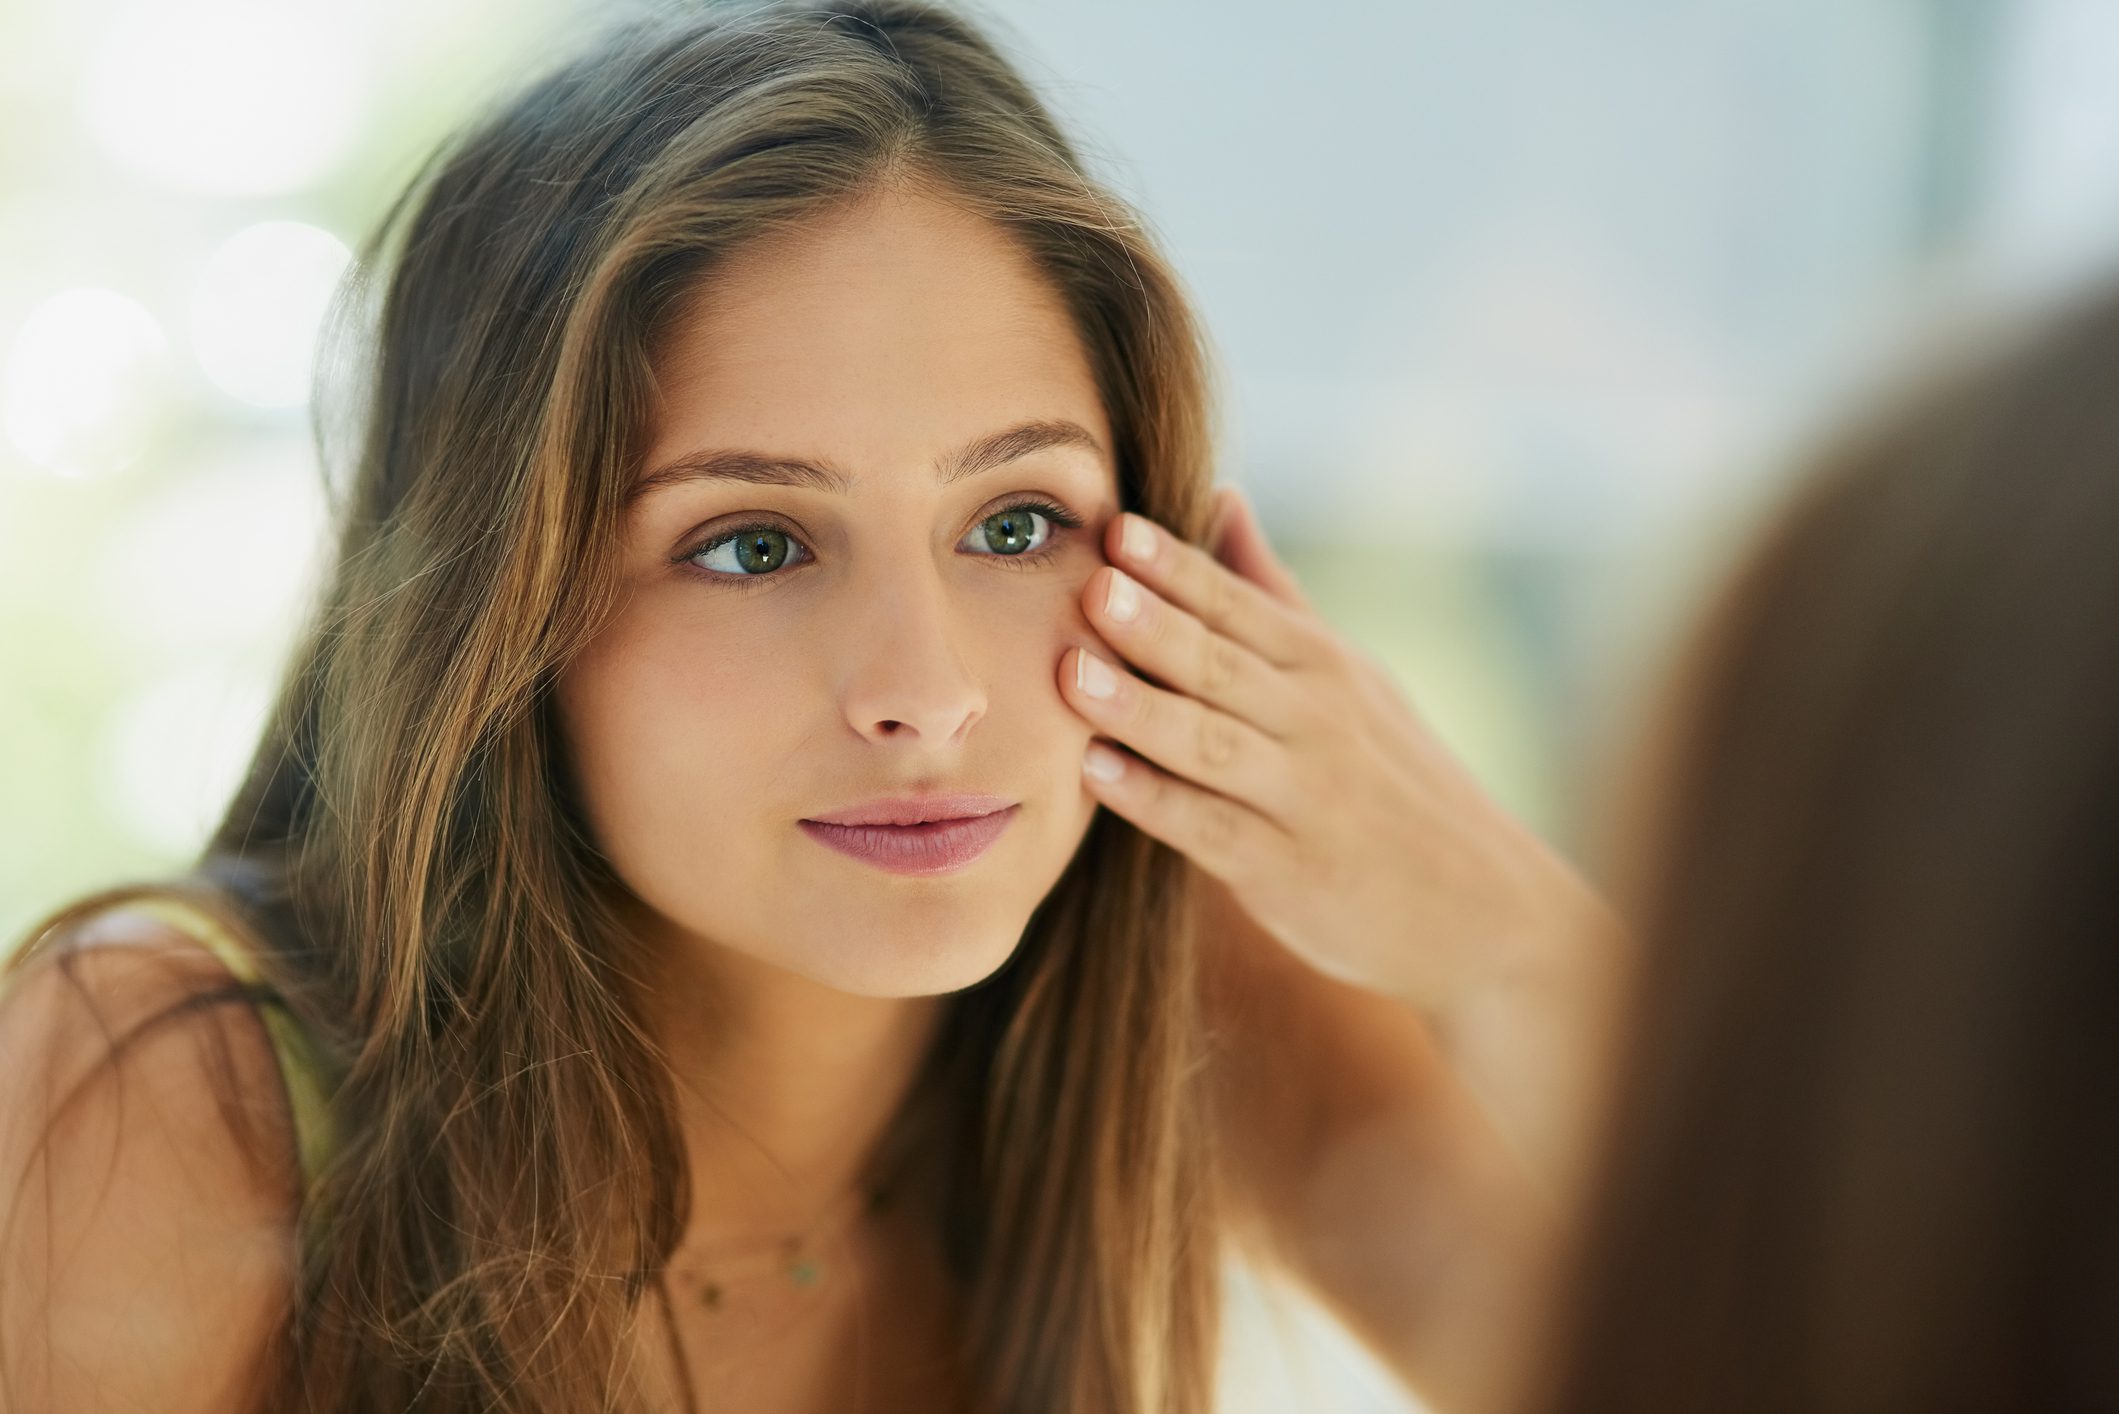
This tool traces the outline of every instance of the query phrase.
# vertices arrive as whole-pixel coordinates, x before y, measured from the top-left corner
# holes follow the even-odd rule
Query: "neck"
[[[917,1154],[878,1153],[920,1076],[947,1001],[945,997],[881,998],[856,996],[698,938],[679,936],[656,949],[658,981],[645,1001],[647,1022],[673,1071],[681,1130],[692,1175],[691,1214],[678,1250],[719,1251],[795,1236],[844,1211],[850,1193],[866,1180],[890,1178]]]

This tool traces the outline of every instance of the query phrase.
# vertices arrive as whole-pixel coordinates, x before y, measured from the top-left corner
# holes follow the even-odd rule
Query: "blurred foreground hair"
[[[1116,436],[1121,504],[1196,542],[1205,532],[1212,454],[1209,363],[1177,280],[1136,217],[1098,184],[1016,68],[965,18],[915,0],[817,0],[746,7],[678,5],[623,23],[456,135],[415,178],[364,249],[355,301],[378,294],[362,427],[323,585],[241,792],[186,878],[99,892],[42,920],[18,965],[98,910],[149,893],[176,891],[217,911],[261,952],[271,988],[338,1060],[337,1151],[303,1216],[305,1262],[262,1402],[270,1410],[577,1413],[642,1407],[629,1357],[643,1301],[684,1227],[689,1186],[664,1067],[627,997],[640,968],[612,902],[620,888],[588,835],[548,711],[548,686],[615,604],[615,545],[653,401],[648,352],[672,309],[728,256],[893,185],[937,196],[999,224],[1034,260],[1072,313]],[[1001,973],[955,998],[921,1092],[945,1118],[947,1252],[972,1319],[966,1363],[995,1414],[1202,1414],[1211,1407],[1221,1271],[1198,1068],[1202,1045],[1183,857],[1104,811]]]
[[[2119,1409],[2119,296],[2104,293],[2005,358],[1990,358],[1852,437],[1807,485],[1718,603],[1679,681],[1667,754],[1642,791],[1635,897],[1644,953],[1598,1169],[1529,1410],[1542,1414],[1827,1413]]]

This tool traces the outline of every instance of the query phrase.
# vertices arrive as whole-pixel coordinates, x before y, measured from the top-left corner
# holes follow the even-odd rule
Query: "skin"
[[[1222,1047],[1210,1079],[1234,1222],[1326,1302],[1427,1400],[1457,1410],[1506,1408],[1505,1375],[1574,1178],[1622,953],[1616,921],[1570,868],[1495,804],[1431,733],[1388,676],[1319,617],[1239,496],[1224,490],[1212,552],[1118,511],[1109,426],[1068,316],[1003,233],[936,201],[894,191],[737,259],[688,308],[656,361],[663,406],[646,464],[720,447],[831,461],[851,491],[697,482],[641,500],[626,530],[626,607],[560,684],[560,709],[598,838],[639,901],[639,925],[661,961],[652,1021],[676,1063],[697,1192],[685,1251],[804,1226],[849,1180],[910,1084],[947,992],[977,983],[1005,960],[1102,804],[1181,851],[1200,872],[1209,910],[1207,998]],[[916,1238],[858,1230],[845,1241],[856,1275],[772,1348],[693,1329],[686,1342],[752,1408],[825,1408],[862,1391],[822,1387],[849,1341],[882,1355],[946,1350],[950,1313]],[[976,865],[940,879],[894,877],[821,848],[795,822],[838,805],[914,789],[988,790],[1022,802],[1020,818]],[[1047,564],[1013,568],[966,538],[1023,491],[1039,492],[1085,522]],[[1096,452],[1050,449],[944,488],[930,468],[957,446],[1031,418],[1069,418],[1092,432]],[[714,531],[764,522],[800,543],[754,590],[707,583],[671,564]],[[865,1323],[862,1283],[889,1285],[891,1328]],[[1121,749],[1116,780],[1087,774],[1091,738]],[[1114,692],[1096,696],[1088,653],[1112,673]],[[726,549],[706,561],[740,575]]]
[[[1623,927],[1570,867],[1495,803],[1431,732],[1385,671],[1326,625],[1271,548],[1241,494],[1223,487],[1208,552],[1128,513],[1105,530],[1109,566],[1084,586],[1083,608],[1109,650],[1110,692],[1090,692],[1094,669],[1077,649],[1061,664],[1061,689],[1113,750],[1117,775],[1084,774],[1103,804],[1180,851],[1204,874],[1205,1002],[1221,1050],[1209,1074],[1231,1219],[1239,1234],[1320,1297],[1432,1406],[1460,1411],[1514,1410],[1571,1201],[1578,1196],[1629,968]]]
[[[1226,495],[1210,552],[1117,513],[1109,425],[1065,313],[1001,234],[945,206],[893,193],[732,261],[678,322],[656,362],[663,398],[647,465],[710,447],[829,458],[853,478],[851,493],[699,482],[640,501],[625,531],[625,607],[558,685],[562,724],[598,838],[635,897],[634,920],[656,961],[643,1012],[674,1065],[696,1195],[675,1266],[762,1235],[799,1231],[833,1204],[906,1094],[946,996],[1004,962],[1102,804],[1181,851],[1198,869],[1208,910],[1205,998],[1220,1046],[1207,1076],[1232,1217],[1438,1409],[1507,1410],[1507,1371],[1578,1164],[1624,949],[1618,925],[1578,877],[1484,795],[1380,670],[1318,617],[1238,496]],[[156,1123],[117,1126],[117,1110],[90,1107],[39,1156],[86,1197],[7,1250],[14,1334],[96,1354],[30,1371],[42,1407],[218,1408],[263,1344],[292,1272],[293,1168],[258,1175],[253,1145],[223,1124],[197,1055],[138,1052]],[[681,1310],[674,1330],[703,1405],[762,1411],[969,1407],[962,1375],[947,1359],[960,1318],[911,1213],[839,1229],[826,1254],[837,1276],[800,1300],[743,1282],[737,1311]],[[815,845],[796,820],[883,793],[986,790],[1021,801],[1020,817],[976,865],[939,879],[893,877]],[[106,950],[88,983],[116,1012],[75,1016],[72,986],[18,986],[0,1032],[0,1113],[43,1119],[81,1040],[174,985],[131,946]],[[802,543],[785,580],[745,592],[686,575],[677,561],[715,528],[770,519]],[[966,546],[985,519],[1030,490],[1084,521],[1046,563],[1011,569]],[[1071,418],[1099,450],[1049,450],[944,488],[930,469],[951,448],[1030,418]],[[254,1019],[227,1039],[247,1089],[275,1084],[270,1042]],[[1082,771],[1092,737],[1123,749],[1127,769],[1110,783]],[[1082,648],[1112,665],[1120,690],[1102,699],[1083,690]],[[0,1161],[26,1172],[31,1126],[0,1126]],[[1138,585],[1133,618],[1108,609],[1120,566]],[[43,1272],[41,1239],[98,1258]],[[663,1344],[638,1353],[675,1390]],[[1127,529],[1150,531],[1146,557],[1126,550]]]
[[[1060,698],[1051,667],[1069,647],[1093,639],[1078,605],[1084,582],[1103,561],[1096,533],[1118,509],[1111,432],[1086,357],[1056,296],[998,230],[934,201],[893,194],[737,257],[682,311],[654,361],[662,401],[645,468],[704,450],[737,449],[830,462],[854,483],[848,492],[703,480],[657,490],[632,505],[624,536],[625,607],[556,685],[560,720],[596,837],[637,900],[637,923],[660,963],[650,1021],[676,1068],[694,1182],[693,1222],[677,1258],[803,1228],[845,1190],[910,1085],[947,995],[995,972],[1076,851],[1096,810],[1077,767],[1091,730]],[[980,860],[947,876],[897,876],[819,845],[796,822],[881,795],[980,790],[1020,802],[1016,818]],[[932,468],[957,447],[1032,419],[1071,419],[1097,446],[1045,448],[945,487]],[[1085,522],[1075,530],[1047,522],[1051,559],[1008,563],[982,525],[1031,492]],[[903,1234],[861,1232],[843,1242],[858,1268],[890,1268],[891,1310],[902,1312],[932,1264]],[[678,562],[712,534],[761,523],[793,538],[784,563],[743,586],[733,546]],[[724,1390],[758,1409],[834,1396],[759,1378]],[[848,1339],[858,1312],[804,1309],[801,1337],[825,1349]],[[785,1348],[781,1365],[832,1368]]]

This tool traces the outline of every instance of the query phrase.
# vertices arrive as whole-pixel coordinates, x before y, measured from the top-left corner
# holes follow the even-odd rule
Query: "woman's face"
[[[1057,297],[995,227],[929,199],[894,193],[728,262],[682,311],[655,357],[661,406],[623,534],[624,607],[557,683],[557,707],[591,828],[618,875],[679,946],[718,945],[863,996],[933,995],[974,984],[1000,966],[1081,842],[1095,809],[1078,770],[1090,729],[1058,695],[1057,666],[1067,645],[1098,643],[1077,602],[1118,504],[1111,431],[1082,346]],[[964,791],[1013,803],[999,836],[974,860],[946,872],[902,873],[841,853],[802,822],[881,798]],[[1028,423],[1078,426],[1086,442],[1020,440],[959,480],[942,475],[964,449]],[[756,454],[745,476],[648,478],[680,461],[729,451]],[[770,480],[764,464],[781,458],[816,463],[845,485]],[[1074,529],[1025,503],[1048,504],[1082,523]]]

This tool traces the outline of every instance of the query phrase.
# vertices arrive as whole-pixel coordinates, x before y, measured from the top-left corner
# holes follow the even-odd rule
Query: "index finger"
[[[1289,669],[1313,660],[1317,638],[1315,627],[1301,612],[1225,566],[1207,552],[1176,537],[1143,516],[1128,511],[1114,518],[1106,533],[1106,553],[1165,598],[1186,609],[1209,628],[1245,646],[1273,665]]]

